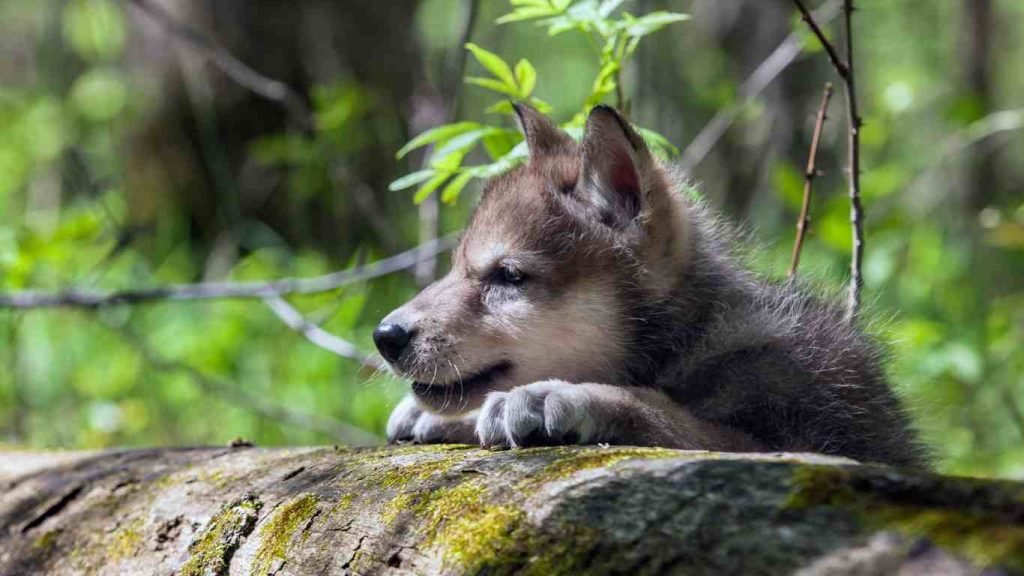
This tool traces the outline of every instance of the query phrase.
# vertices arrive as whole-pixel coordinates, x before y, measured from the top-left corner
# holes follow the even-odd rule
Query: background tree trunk
[[[1024,486],[1015,483],[919,475],[809,455],[735,455],[636,448],[562,447],[491,453],[458,445],[371,449],[264,449],[242,448],[158,449],[51,455],[7,454],[0,456],[0,574],[266,574],[583,573],[789,574],[802,569],[811,574],[966,574],[992,567],[994,573],[1015,573],[1024,569]]]

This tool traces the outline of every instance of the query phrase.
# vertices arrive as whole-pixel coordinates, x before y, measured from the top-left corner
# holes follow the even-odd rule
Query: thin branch
[[[304,278],[288,278],[262,282],[205,282],[112,292],[105,292],[73,289],[54,293],[35,291],[28,291],[0,294],[0,308],[12,308],[23,309],[64,307],[85,308],[97,308],[119,305],[131,305],[156,301],[186,301],[220,299],[263,299],[290,294],[307,294],[329,292],[343,286],[368,280],[413,267],[424,257],[434,257],[453,248],[457,240],[457,233],[453,233],[429,243],[367,265],[319,276]]]
[[[744,109],[776,78],[795,61],[802,51],[804,43],[803,36],[795,32],[787,37],[755,70],[741,85],[738,90],[738,102],[717,112],[683,151],[678,164],[682,172],[690,172],[699,165]],[[842,0],[832,0],[813,13],[818,22],[829,23],[838,15]]]
[[[465,84],[463,81],[468,57],[468,51],[465,47],[472,39],[472,33],[476,25],[480,6],[480,0],[465,0],[466,7],[460,36],[452,54],[453,61],[446,81],[450,92],[446,95],[449,101],[448,116],[450,121],[455,119],[462,89]]]
[[[801,14],[802,19],[808,26],[824,48],[834,68],[841,78],[845,79],[851,73],[851,66],[841,60],[835,48],[824,33],[814,16],[808,11],[801,0],[792,0]],[[848,11],[850,9],[844,0],[844,9]],[[849,12],[847,12],[847,20],[849,16]]]
[[[330,417],[299,411],[289,408],[283,403],[266,399],[228,380],[207,374],[189,364],[165,358],[150,348],[143,337],[123,325],[117,325],[100,317],[100,323],[121,335],[122,339],[140,355],[146,363],[160,371],[185,374],[207,393],[221,397],[224,401],[241,405],[244,409],[284,424],[313,431],[352,445],[378,445],[382,442],[379,437],[361,428]]]
[[[851,277],[847,301],[847,319],[851,321],[856,317],[860,304],[863,284],[862,271],[863,255],[865,246],[864,231],[864,215],[860,193],[860,136],[859,131],[862,124],[856,93],[852,30],[853,0],[843,0],[846,60],[841,60],[835,48],[825,35],[819,25],[800,0],[793,0],[804,20],[825,49],[836,72],[843,81],[847,107],[848,133],[848,166],[850,210],[853,250],[851,261]]]
[[[264,299],[265,303],[280,320],[290,328],[300,334],[313,344],[338,356],[360,362],[364,366],[376,370],[384,369],[383,363],[374,356],[363,352],[353,344],[325,330],[316,324],[310,321],[298,310],[282,298],[277,296]]]
[[[827,111],[833,92],[833,87],[831,83],[826,83],[821,102],[816,118],[815,125],[810,147],[806,169],[802,203],[793,250],[788,276],[791,280],[796,275],[799,264],[801,252],[810,218],[810,207],[813,181],[817,176],[816,160],[825,121],[827,117]]]
[[[855,84],[855,75],[852,27],[853,0],[844,0],[846,43],[846,73],[843,77],[848,111],[849,193],[851,205],[851,215],[853,250],[851,262],[851,277],[848,297],[847,318],[852,321],[856,317],[860,304],[863,284],[862,271],[863,255],[865,246],[864,233],[864,215],[860,193],[861,168],[860,163],[860,129],[862,122],[859,112]]]
[[[265,98],[279,103],[286,108],[300,126],[307,131],[313,128],[312,114],[305,100],[299,93],[283,82],[268,77],[256,71],[199,31],[178,20],[161,6],[149,0],[128,0],[135,6],[150,17],[168,34],[193,48],[236,82],[253,92]]]

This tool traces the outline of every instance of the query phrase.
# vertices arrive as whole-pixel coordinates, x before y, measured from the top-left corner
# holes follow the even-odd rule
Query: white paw
[[[585,389],[567,382],[558,380],[549,380],[518,387],[508,392],[493,392],[488,395],[476,421],[476,433],[482,447],[516,447],[560,444],[591,444],[596,440],[597,424],[588,406],[590,399]]]
[[[472,431],[466,422],[457,419],[447,418],[428,412],[420,408],[412,396],[406,396],[393,411],[389,418],[386,429],[388,444],[405,443],[428,444],[435,443],[456,442],[463,443],[472,441]]]
[[[402,400],[391,413],[386,428],[386,434],[388,443],[408,442],[413,440],[413,430],[419,419],[425,413],[420,409],[412,396],[406,396]]]

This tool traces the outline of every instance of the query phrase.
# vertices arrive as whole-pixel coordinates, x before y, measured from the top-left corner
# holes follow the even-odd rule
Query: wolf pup
[[[478,443],[485,447],[604,443],[734,451],[808,451],[905,466],[923,465],[902,407],[884,378],[878,346],[844,320],[840,308],[789,287],[763,282],[744,269],[733,256],[729,239],[706,209],[686,197],[632,127],[612,107],[598,106],[590,113],[579,145],[539,111],[520,103],[514,108],[529,151],[528,163],[489,181],[453,256],[451,272],[385,318],[373,333],[376,346],[397,373],[413,381],[412,392],[392,413],[387,428],[389,442]]]

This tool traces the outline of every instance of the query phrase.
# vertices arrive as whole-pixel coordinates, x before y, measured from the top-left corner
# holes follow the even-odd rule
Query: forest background
[[[531,3],[490,0],[391,0],[384,2],[212,0],[1,0],[0,5],[0,293],[139,290],[193,282],[243,282],[312,277],[347,270],[325,290],[279,298],[166,299],[108,305],[0,307],[0,444],[42,448],[220,444],[240,436],[261,445],[374,442],[406,384],[376,371],[370,334],[378,319],[444,270],[451,235],[463,225],[479,191],[479,178],[452,173],[428,191],[443,141],[395,156],[417,134],[456,121],[497,127],[458,155],[459,167],[487,164],[514,145],[509,116],[493,109],[495,86],[462,77],[495,78],[490,53],[509,62],[517,89],[549,106],[552,117],[569,124],[596,92],[607,104],[628,103],[631,120],[665,137],[664,151],[688,170],[705,200],[743,226],[759,247],[751,262],[758,272],[785,279],[802,200],[806,159],[825,82],[838,86],[820,143],[810,224],[798,274],[838,296],[848,281],[851,247],[844,102],[835,71],[789,0],[701,0],[606,2],[611,16],[685,13],[658,23],[602,88],[601,46],[585,33],[556,33],[535,19],[498,23],[500,18]],[[859,0],[854,18],[866,239],[862,319],[889,345],[891,376],[944,472],[1024,478],[1024,162],[1024,4],[1011,0]],[[811,5],[830,37],[841,41],[839,1]],[[369,264],[396,255],[387,274]]]

